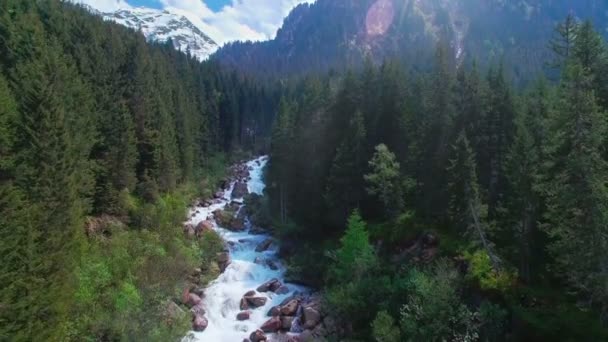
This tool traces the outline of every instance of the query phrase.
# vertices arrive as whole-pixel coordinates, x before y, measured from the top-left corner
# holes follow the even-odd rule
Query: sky
[[[166,9],[184,15],[220,45],[234,40],[249,40],[256,41],[272,39],[281,25],[284,19],[295,6],[301,3],[311,3],[316,0],[71,0],[73,1],[87,4],[103,12],[113,11],[121,8],[136,7],[141,6],[159,9]]]

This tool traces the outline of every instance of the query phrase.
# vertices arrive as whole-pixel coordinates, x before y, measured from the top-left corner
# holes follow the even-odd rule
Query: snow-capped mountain
[[[189,50],[191,54],[200,60],[205,60],[218,49],[217,43],[203,32],[188,19],[184,16],[164,10],[158,10],[140,7],[129,9],[121,9],[115,12],[105,13],[101,13],[104,19],[113,21],[126,26],[139,30],[145,35],[148,40],[153,41],[165,42],[172,39],[175,48],[185,52]]]

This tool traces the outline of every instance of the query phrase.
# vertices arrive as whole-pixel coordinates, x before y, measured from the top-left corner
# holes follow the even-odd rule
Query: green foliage
[[[373,334],[375,341],[380,342],[397,342],[401,341],[401,337],[399,329],[393,317],[389,315],[386,311],[379,311],[375,319],[372,323]]]
[[[407,341],[441,341],[445,340],[474,341],[478,339],[478,328],[476,324],[476,314],[470,311],[460,300],[458,293],[459,276],[457,271],[445,261],[439,261],[429,272],[413,270],[410,276],[411,291],[406,303],[401,310],[401,329]]]
[[[469,270],[467,274],[467,279],[477,281],[482,290],[495,290],[503,293],[512,288],[516,281],[517,277],[517,272],[502,269],[500,270],[496,270],[487,251],[479,250],[471,254],[469,253],[465,253],[465,258],[469,263]]]

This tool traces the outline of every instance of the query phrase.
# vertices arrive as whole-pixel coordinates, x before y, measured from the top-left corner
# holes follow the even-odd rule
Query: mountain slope
[[[454,57],[460,62],[475,59],[485,63],[502,60],[509,61],[509,67],[517,77],[523,77],[542,70],[543,62],[548,58],[547,42],[552,34],[552,28],[570,12],[583,19],[591,19],[606,32],[608,4],[601,0],[572,1],[562,0],[471,0],[467,1],[441,0],[318,0],[314,5],[303,4],[294,9],[286,19],[274,40],[260,43],[240,42],[229,44],[218,51],[212,58],[249,72],[265,74],[304,74],[310,71],[325,71],[329,69],[359,64],[367,57],[378,63],[387,58],[398,58],[419,66],[425,66],[432,55],[434,46],[442,39],[452,48]]]
[[[165,42],[171,39],[176,49],[186,52],[187,51],[200,60],[204,60],[218,49],[217,43],[203,32],[184,16],[165,11],[140,7],[132,9],[122,9],[115,12],[106,13],[102,13],[104,18],[141,31],[146,36],[148,40],[154,41]]]

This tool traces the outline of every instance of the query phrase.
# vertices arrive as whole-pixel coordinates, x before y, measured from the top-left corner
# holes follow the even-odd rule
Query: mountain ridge
[[[175,48],[184,52],[188,52],[193,56],[199,60],[205,60],[219,48],[218,44],[188,19],[185,16],[165,10],[159,10],[143,7],[129,9],[125,8],[112,12],[97,12],[106,20],[113,21],[119,24],[141,31],[149,41],[163,42],[172,41]]]
[[[219,49],[211,58],[242,71],[260,75],[301,75],[311,72],[320,72],[360,65],[368,58],[377,64],[386,59],[396,58],[416,66],[425,67],[432,58],[435,47],[441,39],[452,48],[454,59],[461,63],[476,60],[488,64],[509,61],[508,69],[519,78],[529,77],[542,71],[550,53],[547,43],[553,33],[553,28],[571,12],[582,20],[589,19],[598,25],[604,33],[608,32],[608,3],[598,0],[575,2],[563,0],[523,0],[515,1],[493,0],[473,0],[465,2],[450,0],[411,0],[407,1],[385,0],[366,0],[352,1],[318,0],[315,4],[300,4],[287,16],[275,39],[264,42],[232,42]]]

